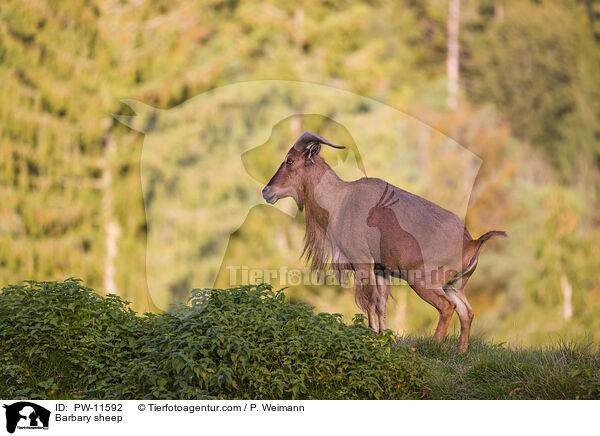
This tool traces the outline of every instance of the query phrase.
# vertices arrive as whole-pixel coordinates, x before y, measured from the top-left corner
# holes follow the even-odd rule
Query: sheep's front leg
[[[376,310],[379,322],[379,330],[380,332],[387,329],[386,318],[386,308],[387,300],[390,294],[390,278],[382,273],[380,274],[375,274],[376,278],[377,295]]]
[[[356,288],[355,290],[358,303],[367,314],[369,325],[375,332],[379,331],[377,324],[376,314],[376,310],[378,299],[378,295],[374,271],[372,265],[368,265],[356,269]]]

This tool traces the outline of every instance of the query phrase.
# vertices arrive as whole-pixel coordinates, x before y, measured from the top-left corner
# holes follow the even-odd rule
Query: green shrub
[[[43,282],[27,281],[27,285],[11,286],[3,289],[0,295],[0,397],[5,398],[104,398],[110,390],[111,379],[118,375],[118,370],[123,362],[135,358],[136,344],[144,333],[144,322],[128,308],[129,303],[114,295],[100,296],[74,279],[63,282]]]
[[[56,399],[60,398],[123,399],[388,399],[415,398],[438,399],[571,399],[600,398],[600,355],[588,346],[565,344],[546,349],[532,348],[517,349],[472,338],[469,353],[461,354],[456,351],[457,338],[450,337],[442,344],[433,343],[431,337],[396,337],[388,331],[378,335],[365,326],[364,317],[357,314],[352,325],[344,325],[340,315],[316,314],[306,305],[289,303],[282,291],[274,291],[266,284],[228,289],[193,290],[189,305],[176,305],[168,313],[137,316],[119,296],[100,296],[73,278],[62,282],[30,282],[4,288],[0,294],[0,398]]]
[[[158,398],[162,399],[243,398],[283,399],[302,398],[342,399],[417,398],[423,393],[424,360],[406,346],[397,344],[392,334],[374,335],[359,315],[352,326],[344,325],[339,315],[316,314],[306,305],[288,303],[282,291],[273,291],[269,285],[249,286],[223,290],[193,290],[190,306],[179,305],[168,313],[138,317],[128,307],[128,303],[113,295],[101,297],[72,279],[63,282],[30,282],[25,286],[9,286],[0,295],[0,398]]]

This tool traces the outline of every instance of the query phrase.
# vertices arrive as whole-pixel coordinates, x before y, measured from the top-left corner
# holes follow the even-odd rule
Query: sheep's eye
[[[287,165],[292,165],[294,161],[290,159],[289,158],[286,162]]]

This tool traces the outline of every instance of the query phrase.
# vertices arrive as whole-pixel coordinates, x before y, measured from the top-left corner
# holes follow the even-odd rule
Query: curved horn
[[[332,143],[327,140],[321,136],[313,132],[308,131],[305,132],[298,138],[293,147],[297,150],[300,151],[304,150],[308,145],[315,143],[320,143],[325,144],[334,148],[342,149],[346,147],[342,146],[339,146]]]

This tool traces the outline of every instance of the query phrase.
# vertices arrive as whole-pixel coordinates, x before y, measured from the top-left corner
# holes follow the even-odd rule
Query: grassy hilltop
[[[493,229],[508,231],[510,239],[489,244],[468,287],[470,301],[477,313],[475,333],[482,337],[527,345],[553,345],[557,336],[569,340],[588,334],[595,344],[600,343],[600,79],[600,0],[462,0],[460,9],[458,105],[448,106],[448,1],[380,0],[308,1],[168,0],[4,0],[0,2],[0,266],[0,283],[15,283],[29,277],[45,280],[76,275],[94,288],[119,293],[138,312],[153,311],[147,290],[156,289],[151,301],[161,308],[184,300],[198,284],[224,289],[244,282],[230,279],[227,266],[235,265],[263,271],[282,267],[299,270],[304,222],[295,205],[288,203],[290,215],[264,203],[259,194],[300,132],[310,129],[349,149],[321,151],[343,179],[364,176],[353,157],[354,146],[368,176],[378,177],[459,213],[475,237]],[[396,282],[388,326],[398,331],[428,331],[438,314]],[[351,292],[340,292],[339,287],[301,284],[286,291],[291,301],[305,301],[321,312],[340,312],[349,320],[355,310]],[[461,151],[481,160],[476,176]],[[135,116],[131,123],[121,123],[111,115]],[[263,276],[275,289],[288,284]]]
[[[307,305],[290,303],[282,291],[275,291],[267,284],[229,289],[193,290],[189,306],[178,304],[167,313],[138,316],[128,307],[129,303],[114,295],[100,296],[77,280],[69,279],[64,282],[29,282],[4,288],[0,294],[0,397],[40,399],[431,399],[575,399],[600,398],[600,356],[597,351],[582,346],[565,344],[550,348],[516,349],[474,338],[467,354],[457,354],[455,337],[440,345],[432,343],[429,337],[398,337],[390,331],[377,336],[364,325],[364,318],[357,314],[352,325],[344,324],[340,316],[322,313],[317,314]]]

